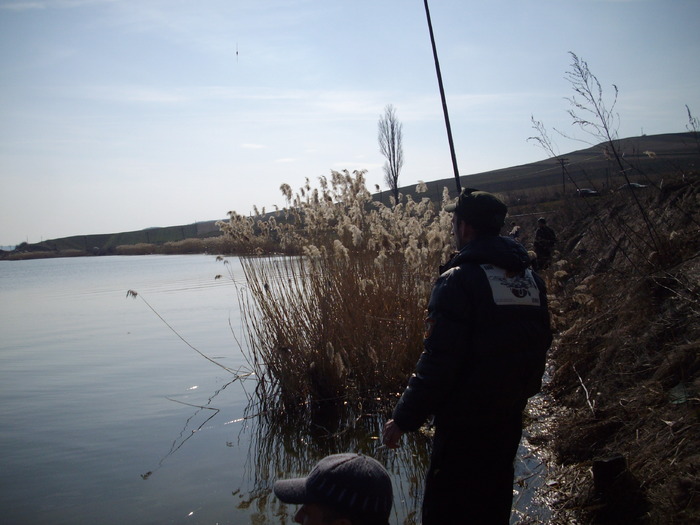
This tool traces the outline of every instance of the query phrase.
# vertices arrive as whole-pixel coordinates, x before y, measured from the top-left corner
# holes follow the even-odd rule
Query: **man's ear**
[[[456,225],[456,228],[458,235],[460,238],[464,236],[464,229],[467,225],[467,224],[464,220],[460,219],[458,219],[458,221]]]
[[[463,246],[475,239],[477,235],[477,230],[470,224],[465,221],[459,222],[459,228],[458,232],[459,234],[460,242]]]

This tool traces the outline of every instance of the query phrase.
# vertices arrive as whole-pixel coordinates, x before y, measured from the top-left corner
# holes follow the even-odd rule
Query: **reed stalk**
[[[437,267],[450,253],[450,218],[448,213],[436,209],[429,199],[418,201],[400,196],[400,201],[390,208],[372,201],[364,182],[364,172],[333,172],[330,181],[322,177],[319,188],[311,188],[309,182],[294,196],[287,185],[281,186],[290,207],[265,219],[243,220],[236,214],[221,228],[226,235],[239,240],[248,236],[252,246],[259,246],[263,239],[275,239],[282,251],[302,254],[294,257],[274,255],[241,257],[247,287],[239,289],[239,297],[249,340],[249,363],[258,376],[258,397],[264,408],[290,411],[330,404],[377,405],[402,388],[422,349],[423,321],[431,287],[438,274]]]

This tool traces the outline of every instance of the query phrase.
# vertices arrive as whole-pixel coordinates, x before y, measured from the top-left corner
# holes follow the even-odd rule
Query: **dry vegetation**
[[[242,243],[251,242],[250,252],[260,252],[265,248],[304,255],[288,257],[254,255],[241,258],[248,288],[241,290],[241,304],[248,328],[251,366],[258,376],[258,398],[265,408],[293,412],[326,405],[372,405],[401,388],[422,347],[424,309],[440,262],[446,258],[450,249],[450,217],[426,199],[417,202],[407,196],[392,208],[373,202],[364,182],[364,173],[333,172],[330,180],[320,179],[320,188],[312,188],[309,183],[294,196],[287,185],[282,186],[290,207],[264,219],[246,218],[234,214],[221,228],[240,252]]]
[[[617,191],[597,199],[573,199],[545,204],[560,241],[556,265],[546,272],[557,339],[551,353],[550,412],[555,415],[555,432],[532,441],[552,452],[549,499],[560,523],[692,523],[700,517],[700,411],[700,325],[700,181],[696,173],[686,173],[671,180],[668,174],[649,176],[647,189]],[[428,201],[405,199],[392,209],[370,201],[361,173],[333,173],[330,183],[322,179],[320,190],[307,186],[294,195],[284,186],[290,207],[265,221],[235,216],[221,227],[234,243],[264,233],[251,251],[262,252],[263,245],[303,256],[253,255],[242,258],[248,288],[240,291],[250,338],[250,364],[259,376],[258,398],[267,411],[299,417],[333,404],[371,412],[403,387],[421,349],[423,312],[438,264],[450,253],[449,217]],[[591,475],[609,458],[619,457],[626,468],[612,478]]]
[[[559,336],[551,353],[553,377],[549,389],[557,407],[556,432],[550,445],[555,453],[558,508],[563,522],[602,523],[698,523],[700,515],[700,263],[700,181],[696,174],[654,187],[618,193],[599,200],[579,200],[558,217],[562,243],[559,263],[546,274],[553,297],[553,311]],[[607,464],[628,466],[609,479],[603,474]]]
[[[694,169],[650,173],[624,158],[617,135],[619,116],[614,110],[618,95],[617,86],[611,99],[606,102],[601,85],[584,61],[571,52],[572,66],[566,76],[575,94],[569,99],[572,122],[601,143],[601,152],[624,178],[626,187],[599,198],[578,199],[579,206],[561,207],[560,238],[564,241],[557,266],[547,272],[558,336],[552,352],[552,378],[549,388],[556,410],[554,437],[549,446],[556,458],[554,506],[559,522],[676,524],[700,522],[700,322],[700,184],[696,161]],[[554,156],[554,147],[543,125],[532,119],[540,136],[533,139]],[[688,107],[688,128],[698,145],[698,121]],[[644,178],[646,187],[633,186],[631,177]],[[651,160],[656,158],[654,151],[645,152]]]
[[[81,257],[85,255],[84,251],[76,250],[71,250],[61,250],[60,252],[52,251],[40,251],[24,252],[20,251],[14,252],[8,252],[2,255],[1,259],[12,260],[16,261],[34,259],[42,259],[60,257]]]
[[[190,238],[178,241],[167,242],[162,244],[148,243],[140,243],[117,246],[114,250],[114,255],[150,255],[154,254],[169,255],[178,254],[225,253],[231,250],[230,241],[227,237],[222,235],[222,236],[206,238]]]

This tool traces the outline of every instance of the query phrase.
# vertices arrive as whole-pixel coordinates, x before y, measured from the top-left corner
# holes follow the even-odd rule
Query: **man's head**
[[[538,225],[546,225],[546,219],[544,217],[540,217],[537,222],[538,222]]]
[[[273,488],[275,494],[282,502],[303,505],[295,517],[296,522],[311,525],[351,524],[386,525],[392,508],[393,496],[391,480],[385,468],[377,461],[367,456],[353,453],[347,453],[327,456],[318,462],[307,477],[277,481]]]
[[[464,242],[464,231],[468,231],[465,236],[470,237],[478,235],[498,235],[504,224],[507,211],[507,206],[497,197],[490,193],[469,188],[465,188],[461,193],[456,202],[445,206],[445,210],[454,213],[453,222],[454,231],[458,246],[460,250]],[[467,230],[463,230],[464,225],[468,226]]]

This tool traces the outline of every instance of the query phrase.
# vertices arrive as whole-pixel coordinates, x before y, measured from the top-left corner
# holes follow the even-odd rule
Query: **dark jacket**
[[[554,246],[556,242],[556,236],[553,230],[549,226],[545,225],[539,225],[535,232],[535,238],[533,246],[534,246],[535,250],[551,250]]]
[[[528,268],[530,260],[526,250],[517,242],[507,237],[485,236],[471,241],[448,264],[434,286],[430,299],[423,352],[405,391],[394,410],[393,419],[403,431],[417,430],[432,414],[438,427],[458,427],[476,421],[497,423],[501,418],[520,413],[529,398],[540,390],[546,354],[552,340],[544,281]]]

